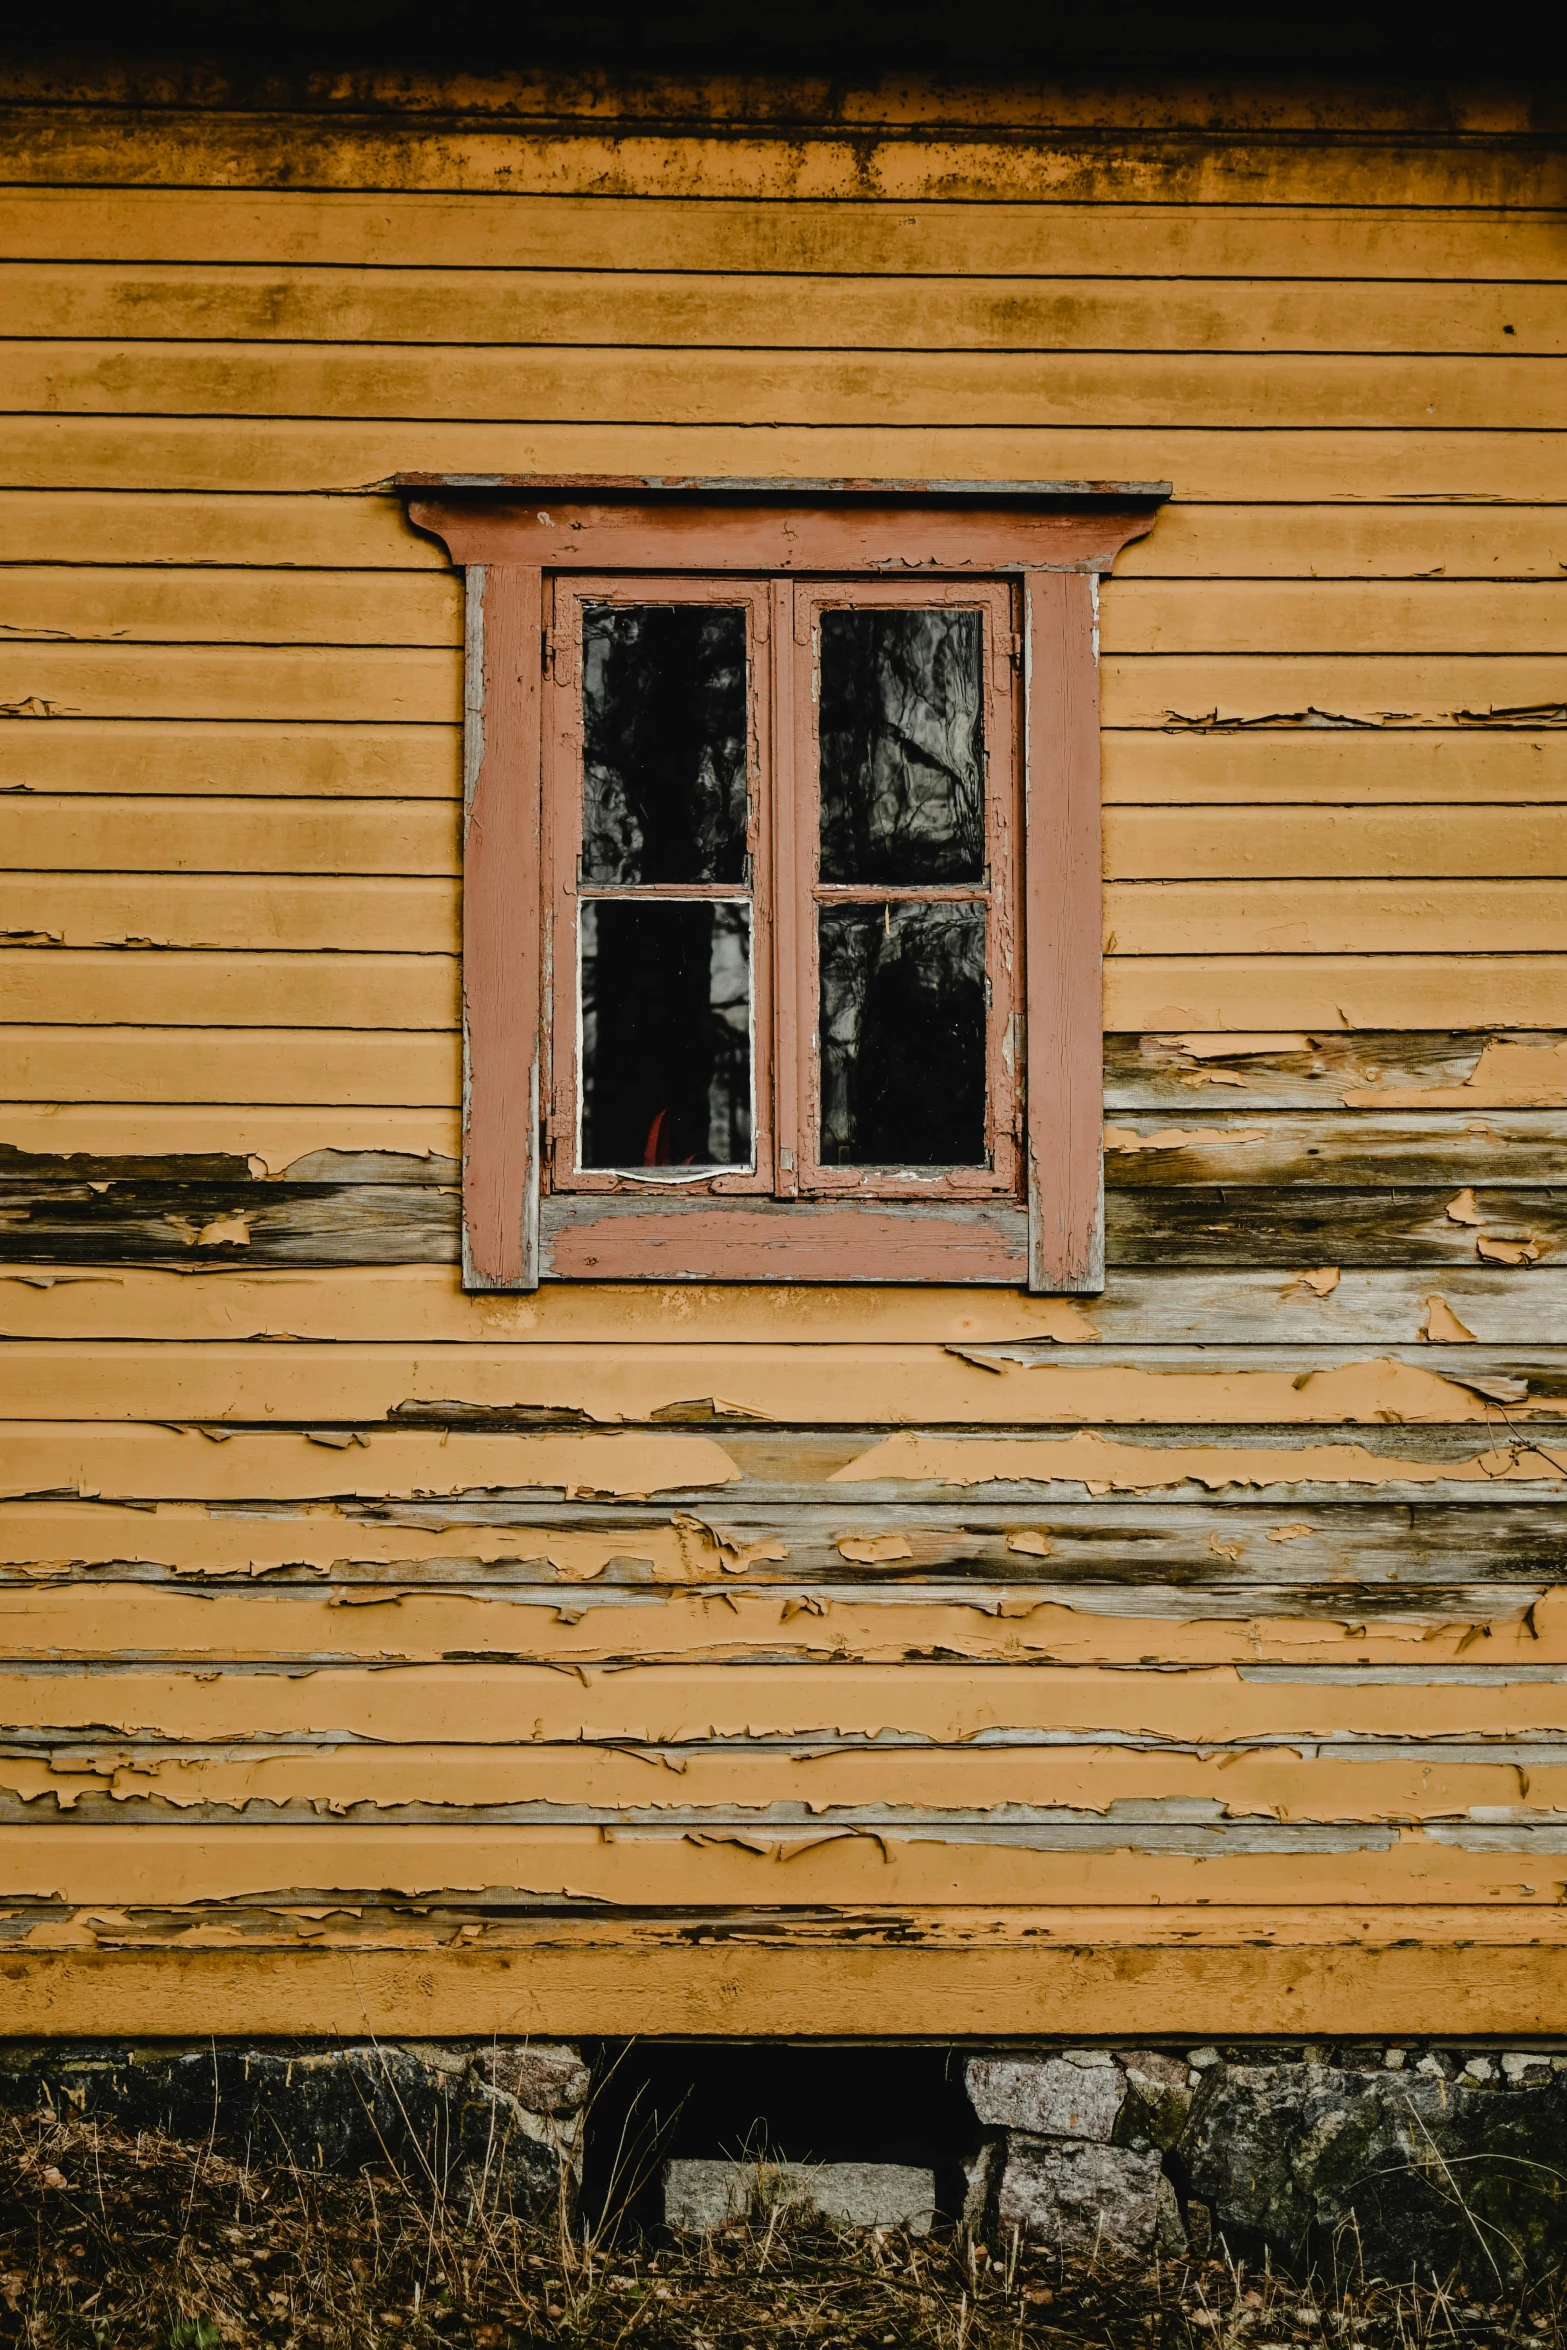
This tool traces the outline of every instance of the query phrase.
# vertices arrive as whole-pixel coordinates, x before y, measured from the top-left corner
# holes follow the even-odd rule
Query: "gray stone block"
[[[1029,2240],[1057,2246],[1065,2253],[1082,2256],[1099,2250],[1146,2256],[1153,2249],[1160,2218],[1161,2157],[1155,2149],[1142,2153],[1102,2144],[1033,2138],[1020,2133],[1010,2137],[997,2200],[998,2221],[1004,2236],[1014,2227]]]
[[[935,2173],[911,2166],[868,2163],[780,2164],[680,2158],[667,2162],[663,2174],[665,2221],[672,2229],[697,2233],[767,2217],[779,2206],[792,2217],[844,2229],[903,2228],[916,2235],[927,2233],[935,2218]]]
[[[536,2113],[558,2116],[578,2112],[587,2099],[591,2077],[577,2050],[569,2045],[545,2042],[498,2042],[479,2051],[474,2061],[474,2071],[492,2087],[515,2099],[520,2105]]]
[[[1122,2052],[1128,2092],[1115,2135],[1122,2144],[1141,2138],[1167,2151],[1175,2146],[1187,2124],[1195,2099],[1186,2064],[1154,2051],[1138,2050]]]
[[[1064,2057],[971,2059],[965,2073],[966,2089],[978,2119],[986,2124],[1024,2130],[1035,2135],[1109,2142],[1125,2093],[1125,2078],[1113,2063],[1082,2066]]]

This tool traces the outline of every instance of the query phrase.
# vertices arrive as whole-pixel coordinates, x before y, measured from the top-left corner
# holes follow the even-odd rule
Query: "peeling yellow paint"
[[[1145,1134],[1129,1128],[1106,1126],[1103,1143],[1107,1151],[1121,1155],[1205,1147],[1225,1147],[1266,1140],[1266,1130],[1261,1128],[1230,1129],[1165,1127]]]
[[[835,1546],[841,1556],[849,1562],[874,1563],[913,1557],[912,1547],[905,1536],[896,1534],[883,1534],[871,1536],[840,1536],[835,1539]]]
[[[1342,1097],[1346,1107],[1405,1107],[1413,1109],[1467,1109],[1484,1106],[1553,1108],[1567,1106],[1567,1044],[1545,1046],[1522,1044],[1487,1038],[1470,1075],[1458,1085],[1429,1087],[1369,1086],[1348,1089]]]
[[[460,1811],[526,1803],[605,1808],[654,1818],[661,1813],[773,1813],[782,1822],[873,1804],[897,1811],[1071,1810],[1102,1818],[1123,1804],[1211,1804],[1217,1818],[1346,1822],[1461,1821],[1478,1814],[1552,1823],[1567,1815],[1567,1765],[1533,1766],[1527,1803],[1520,1800],[1516,1765],[1467,1755],[1403,1757],[1372,1750],[1353,1756],[1322,1748],[1233,1744],[1146,1748],[1090,1743],[1051,1747],[900,1749],[890,1756],[830,1748],[809,1755],[691,1750],[672,1773],[657,1754],[570,1746],[527,1751],[481,1746],[340,1747],[325,1753],[170,1753],[153,1762],[105,1749],[84,1765],[37,1757],[0,1757],[0,1790],[20,1801],[74,1814],[103,1800],[119,1806],[153,1799],[177,1813],[203,1808],[239,1816],[249,1807],[310,1806],[329,1816],[415,1807]]]
[[[428,1424],[476,1410],[571,1416],[609,1430],[618,1423],[660,1426],[774,1422],[784,1426],[1012,1423],[1020,1419],[1084,1422],[1232,1423],[1482,1418],[1468,1382],[1389,1355],[1322,1366],[1303,1349],[1290,1368],[1261,1367],[1244,1347],[1169,1361],[1069,1362],[959,1346],[539,1347],[528,1348],[213,1345],[185,1350],[159,1345],[29,1341],[0,1346],[0,1411],[17,1421],[183,1422],[213,1433],[271,1417],[305,1422],[304,1444],[345,1450],[399,1439],[371,1432],[376,1422],[416,1414]],[[648,1490],[629,1473],[630,1453],[605,1452],[619,1492]],[[620,1439],[644,1447],[654,1485],[668,1486],[658,1437]],[[1553,1417],[1567,1408],[1548,1394],[1529,1399],[1529,1411]],[[690,1394],[692,1371],[724,1374],[706,1394]],[[1312,1295],[1325,1295],[1333,1268],[1320,1268],[1306,1285]],[[1528,1389],[1511,1379],[1505,1400],[1524,1403]],[[503,1447],[512,1439],[472,1435],[467,1442]],[[13,1439],[0,1432],[0,1462]]]
[[[428,1665],[376,1660],[226,1672],[206,1660],[113,1670],[66,1663],[50,1672],[0,1669],[1,1716],[18,1732],[225,1746],[350,1738],[391,1745],[699,1745],[715,1740],[803,1740],[824,1753],[837,1740],[877,1741],[891,1734],[941,1745],[1065,1732],[1094,1739],[1156,1736],[1195,1744],[1344,1735],[1388,1741],[1526,1737],[1567,1731],[1567,1677],[1529,1678],[1538,1653],[1522,1620],[1510,1626],[1437,1625],[1429,1642],[1401,1626],[1398,1648],[1378,1665],[1346,1626],[1300,1629],[1322,1647],[1275,1658],[1164,1664],[1163,1639],[1141,1659],[1066,1661],[1040,1654],[996,1655],[980,1669],[973,1655],[831,1661],[831,1650],[745,1666],[724,1659],[591,1665],[496,1658]]]
[[[17,1898],[136,1906],[256,1899],[320,1882],[418,1898],[454,1892],[667,1905],[825,1901],[1074,1903],[1201,1900],[1272,1902],[1437,1900],[1551,1906],[1561,1900],[1560,1871],[1510,1854],[1456,1849],[1417,1828],[1392,1829],[1381,1848],[1223,1852],[1202,1856],[1161,1852],[1131,1823],[1119,1848],[1100,1851],[947,1841],[936,1827],[912,1834],[887,1828],[708,1834],[619,1827],[609,1839],[595,1827],[442,1827],[142,1826],[132,1833],[85,1824],[0,1829],[0,1873]]]
[[[1484,1261],[1511,1266],[1517,1266],[1536,1262],[1541,1254],[1539,1245],[1532,1235],[1512,1236],[1481,1234],[1476,1238],[1476,1255]]]
[[[1297,1031],[1281,1032],[1187,1032],[1174,1035],[1169,1041],[1189,1056],[1200,1061],[1212,1058],[1270,1057],[1310,1052],[1311,1037]]]
[[[632,1498],[670,1490],[728,1485],[741,1474],[715,1440],[701,1436],[581,1435],[374,1434],[347,1452],[333,1452],[293,1434],[233,1432],[221,1447],[201,1444],[192,1430],[36,1424],[0,1431],[0,1496],[75,1492],[82,1498],[175,1500],[266,1497],[293,1500],[354,1496],[374,1500],[513,1488]]]
[[[1420,1334],[1432,1343],[1473,1343],[1475,1334],[1463,1324],[1442,1295],[1434,1292],[1425,1299],[1426,1311]]]
[[[1210,1490],[1311,1482],[1373,1486],[1395,1483],[1460,1484],[1483,1487],[1514,1481],[1567,1482],[1567,1446],[1559,1454],[1536,1443],[1482,1453],[1461,1461],[1430,1461],[1375,1454],[1358,1445],[1304,1445],[1297,1448],[1220,1446],[1136,1446],[1084,1433],[1065,1438],[971,1438],[900,1434],[888,1437],[833,1473],[832,1482],[899,1482],[971,1485],[989,1482],[1075,1481],[1092,1494],[1157,1491],[1192,1480]]]
[[[1301,1271],[1294,1275],[1279,1295],[1285,1300],[1305,1295],[1326,1299],[1338,1286],[1341,1278],[1340,1269],[1334,1265]]]

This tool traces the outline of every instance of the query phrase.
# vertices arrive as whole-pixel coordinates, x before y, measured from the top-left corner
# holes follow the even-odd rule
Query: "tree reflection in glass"
[[[723,900],[617,899],[584,902],[581,912],[581,1166],[592,1169],[744,1167],[751,1153],[750,907]]]
[[[913,902],[871,905],[825,904],[818,909],[820,965],[821,1153],[823,1165],[983,1167],[986,1163],[986,909],[980,904]]]
[[[982,709],[981,614],[973,609],[861,608],[821,612],[819,725],[821,808],[820,879],[825,882],[929,885],[981,881],[985,862]]]

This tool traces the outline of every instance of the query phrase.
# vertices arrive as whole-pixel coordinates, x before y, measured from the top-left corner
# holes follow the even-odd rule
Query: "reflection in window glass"
[[[690,604],[669,606],[587,605],[583,611],[584,808],[581,879],[611,884],[744,883],[747,823],[747,693],[745,609]]]
[[[820,618],[821,880],[927,885],[980,880],[984,867],[981,615],[976,610],[824,609]]]
[[[821,1087],[821,1158],[824,1166],[985,1166],[986,1154],[986,913],[979,904],[919,903],[819,907]]]
[[[726,901],[616,900],[584,902],[581,909],[582,1095],[581,1165],[585,1168],[745,1167],[751,1158],[750,907]]]

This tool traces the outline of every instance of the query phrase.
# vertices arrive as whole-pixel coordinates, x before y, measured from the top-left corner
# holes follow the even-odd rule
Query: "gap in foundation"
[[[963,2164],[980,2137],[962,2085],[963,2053],[945,2047],[635,2040],[600,2042],[593,2050],[594,2084],[586,2135],[583,2213],[590,2227],[611,2216],[631,2229],[654,2233],[663,2223],[662,2167],[670,2160],[768,2159],[800,2164],[863,2163],[906,2165],[934,2172],[938,2221],[951,2222],[962,2212]]]

